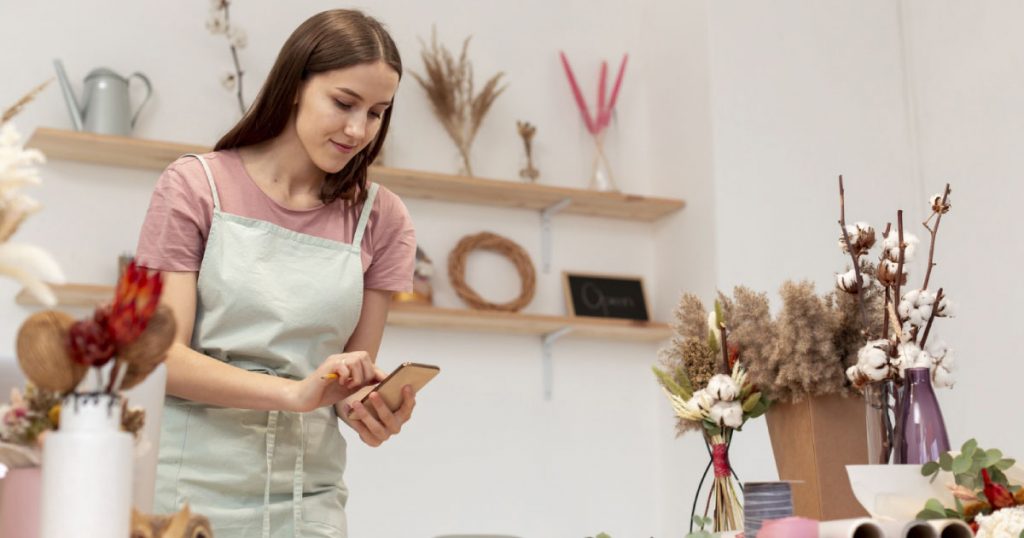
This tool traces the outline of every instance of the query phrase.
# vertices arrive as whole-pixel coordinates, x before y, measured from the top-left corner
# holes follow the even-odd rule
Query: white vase
[[[99,538],[128,537],[130,530],[133,457],[132,437],[120,430],[121,416],[121,397],[107,394],[86,393],[69,395],[63,402],[59,430],[47,435],[43,452],[43,474],[41,520],[41,538]]]

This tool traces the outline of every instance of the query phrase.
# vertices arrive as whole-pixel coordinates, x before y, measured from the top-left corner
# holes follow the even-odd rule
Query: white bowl
[[[867,512],[875,519],[894,519],[898,521],[909,521],[915,519],[916,514],[924,509],[926,502],[932,498],[938,499],[945,506],[954,506],[953,495],[946,486],[954,482],[951,474],[941,470],[934,481],[921,474],[921,465],[846,465],[847,471],[854,496]]]

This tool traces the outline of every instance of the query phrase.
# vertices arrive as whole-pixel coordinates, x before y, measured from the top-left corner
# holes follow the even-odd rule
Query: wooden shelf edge
[[[652,222],[683,209],[685,205],[684,200],[536,184],[509,180],[487,179],[372,165],[370,177],[401,196],[536,210],[546,209],[566,199],[572,200],[564,210],[568,213]],[[25,146],[41,150],[48,158],[74,160],[88,163],[161,170],[183,154],[209,152],[211,148],[206,146],[99,134],[42,127],[35,130]]]
[[[648,342],[662,341],[670,337],[671,331],[668,325],[663,323],[627,320],[514,313],[451,308],[395,303],[389,311],[388,325],[400,327],[442,329],[447,330],[532,335],[542,335],[551,333],[565,327],[571,327],[570,336]],[[81,284],[50,285],[61,307],[91,308],[111,300],[114,294],[113,286]],[[37,307],[43,305],[32,295],[24,289],[15,298],[19,305]]]

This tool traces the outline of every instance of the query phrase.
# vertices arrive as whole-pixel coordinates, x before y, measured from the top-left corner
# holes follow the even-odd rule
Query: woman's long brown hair
[[[303,81],[315,74],[362,64],[383,61],[402,76],[402,65],[400,55],[391,37],[378,21],[358,11],[338,9],[322,12],[308,19],[297,28],[284,44],[266,81],[250,109],[236,125],[218,141],[214,149],[218,151],[256,144],[276,137],[284,130],[291,116],[295,97]],[[328,204],[340,198],[351,202],[362,203],[365,199],[368,168],[378,155],[386,138],[394,103],[383,113],[380,130],[374,140],[339,172],[327,175],[320,193],[321,202]]]

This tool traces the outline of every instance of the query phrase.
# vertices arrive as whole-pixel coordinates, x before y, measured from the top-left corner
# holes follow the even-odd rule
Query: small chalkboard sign
[[[567,309],[570,315],[650,321],[642,278],[638,277],[563,272],[563,280]]]

